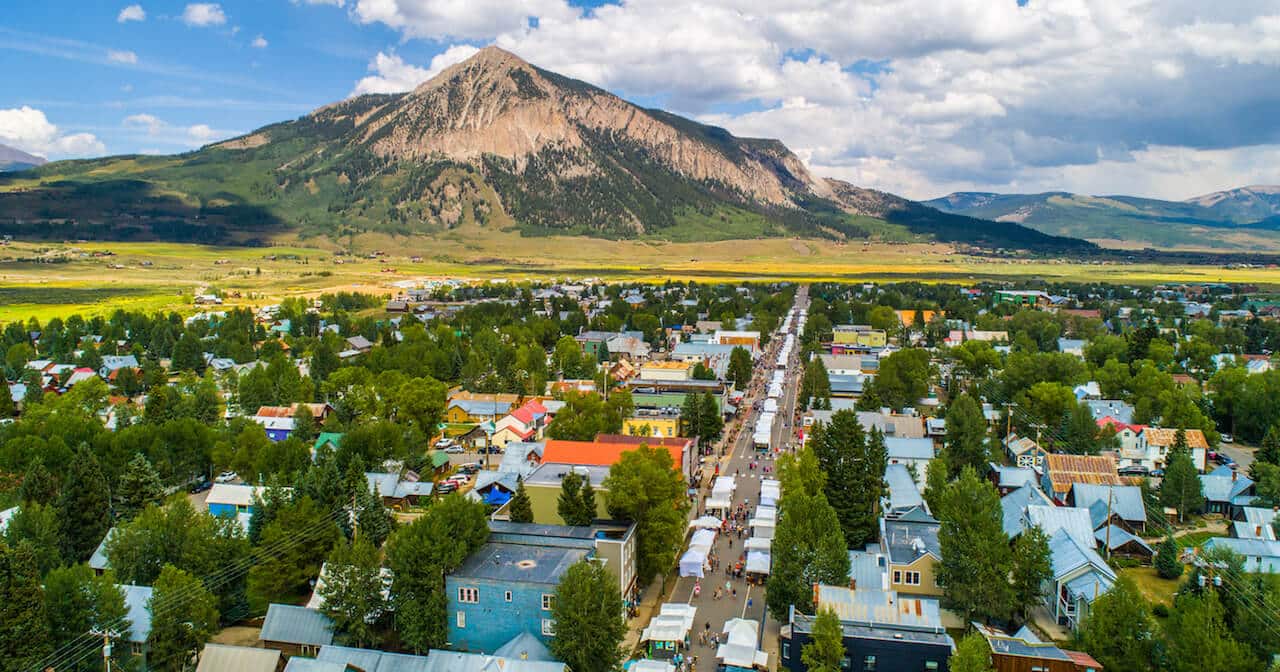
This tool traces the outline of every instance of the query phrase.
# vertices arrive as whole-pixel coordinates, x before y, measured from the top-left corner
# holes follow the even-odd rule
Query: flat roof
[[[450,577],[459,580],[475,579],[508,582],[534,583],[556,585],[563,574],[570,566],[588,556],[589,552],[584,549],[526,544],[489,542],[471,555]]]
[[[598,465],[581,465],[556,462],[547,462],[534,469],[524,480],[525,485],[559,486],[564,477],[571,472],[587,476],[592,486],[598,490],[605,479],[609,475],[610,467]]]

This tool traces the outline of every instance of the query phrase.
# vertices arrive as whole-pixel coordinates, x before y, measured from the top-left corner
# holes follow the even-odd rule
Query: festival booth
[[[624,667],[625,672],[677,672],[673,662],[665,660],[645,659],[629,661]]]
[[[678,653],[688,648],[689,636],[695,621],[696,608],[691,605],[682,603],[666,603],[661,605],[659,613],[653,617],[642,633],[641,641],[647,644],[648,655],[653,659],[670,660]]]
[[[752,537],[769,540],[773,540],[776,526],[776,519],[754,518],[748,520],[752,530]]]
[[[746,555],[746,560],[745,573],[747,582],[759,585],[762,585],[770,574],[771,566],[771,554],[767,551],[748,551]]]
[[[716,537],[716,532],[709,529],[698,529],[693,533],[688,549],[682,556],[679,562],[680,577],[703,577],[708,558]]]
[[[714,516],[702,516],[690,523],[688,528],[695,529],[719,529],[723,523],[722,519]]]
[[[759,634],[759,622],[737,618],[725,622],[725,641],[717,648],[716,657],[726,672],[743,672],[753,670],[768,670],[768,653],[758,650]]]
[[[770,479],[762,479],[760,493],[760,506],[776,507],[777,503],[780,498],[780,482]]]
[[[744,550],[748,552],[757,551],[762,551],[768,554],[771,550],[771,539],[764,539],[756,537],[749,537],[744,544]]]

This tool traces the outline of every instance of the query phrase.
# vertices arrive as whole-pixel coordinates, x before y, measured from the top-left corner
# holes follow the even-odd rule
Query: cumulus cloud
[[[66,158],[100,155],[106,152],[105,145],[90,133],[64,133],[54,124],[49,121],[43,111],[27,106],[0,110],[0,144],[5,144],[30,153],[50,158]]]
[[[124,7],[118,14],[117,19],[118,23],[125,23],[131,21],[145,21],[146,17],[146,12],[138,3]]]
[[[258,35],[251,43],[251,47],[262,49],[267,47],[269,43],[262,35]]]
[[[180,19],[189,26],[198,27],[205,27],[221,25],[226,23],[226,17],[219,3],[192,3],[186,5]]]
[[[469,45],[454,45],[434,57],[426,69],[407,63],[397,54],[378,53],[369,65],[369,70],[375,74],[362,78],[356,85],[351,95],[360,95],[372,93],[397,93],[409,91],[438,74],[449,66],[467,59],[479,50]]]
[[[126,50],[107,50],[108,59],[113,62],[132,65],[137,63],[138,59],[136,53]]]
[[[356,22],[389,26],[407,39],[497,44],[540,66],[725,127],[737,134],[780,138],[821,173],[849,178],[860,184],[927,198],[955,186],[995,190],[1045,188],[1090,191],[1107,184],[1130,185],[1156,197],[1185,197],[1188,183],[1240,177],[1244,182],[1275,182],[1274,164],[1230,156],[1272,156],[1280,141],[1280,127],[1263,111],[1280,108],[1280,12],[1263,0],[1230,3],[1150,2],[1143,0],[1038,0],[1022,4],[1008,0],[772,0],[630,0],[582,10],[563,0],[352,0],[351,15]],[[379,54],[355,92],[408,90],[438,70],[405,63],[394,54]],[[1159,172],[1161,161],[1178,166],[1178,171]]]
[[[202,123],[188,126],[172,124],[152,114],[146,113],[139,113],[125,117],[122,121],[122,127],[133,134],[143,134],[148,138],[148,142],[153,142],[186,148],[198,147],[213,141],[238,135],[238,131],[217,129]]]

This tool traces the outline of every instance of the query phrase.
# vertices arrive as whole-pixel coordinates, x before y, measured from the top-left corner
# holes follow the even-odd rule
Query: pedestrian
[[[752,607],[753,603],[752,597],[751,599],[750,596],[747,600],[747,608],[748,610]]]

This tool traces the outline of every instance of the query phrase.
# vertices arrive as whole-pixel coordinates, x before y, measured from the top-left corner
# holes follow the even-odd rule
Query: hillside
[[[36,156],[6,145],[0,144],[0,172],[25,170],[43,165],[48,161],[42,157]]]
[[[1050,237],[1016,225],[961,219],[887,195],[882,200],[853,198],[851,189],[813,176],[797,156],[777,140],[737,138],[726,131],[660,111],[643,109],[591,85],[542,70],[501,49],[487,48],[405,94],[361,96],[329,105],[296,120],[280,123],[183,155],[159,157],[127,156],[56,163],[0,179],[0,231],[21,236],[253,243],[287,232],[341,239],[368,232],[401,235],[444,233],[460,227],[517,230],[525,236],[560,234],[689,242],[790,235],[839,239],[940,240],[1043,250],[1088,249],[1087,243]]]
[[[1001,194],[981,192],[958,192],[923,203],[946,212],[1024,225],[1045,233],[1132,246],[1162,248],[1196,248],[1226,251],[1280,250],[1280,187],[1253,186],[1210,194],[1182,201],[1168,201],[1120,195],[1091,196],[1062,192],[1049,192],[1037,194]]]

